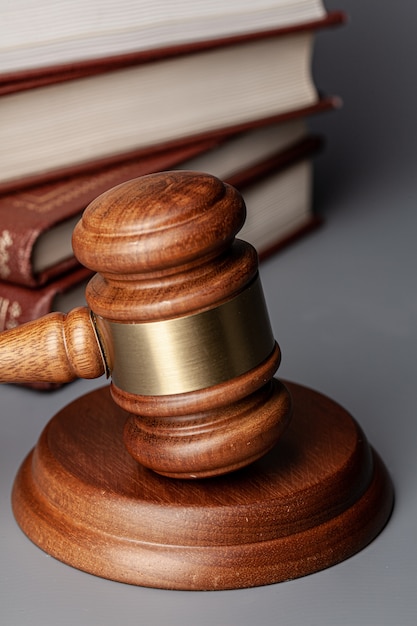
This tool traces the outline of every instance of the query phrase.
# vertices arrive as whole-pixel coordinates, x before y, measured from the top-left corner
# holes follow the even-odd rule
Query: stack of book
[[[72,253],[71,233],[84,208],[100,193],[128,179],[161,170],[190,169],[212,173],[241,190],[248,208],[247,222],[240,236],[256,246],[262,258],[312,227],[317,221],[312,210],[312,160],[322,141],[308,133],[308,116],[337,107],[339,99],[320,95],[310,68],[317,30],[341,23],[345,16],[339,12],[328,13],[321,0],[265,0],[257,3],[244,0],[175,0],[143,0],[42,2],[30,0],[9,7],[0,27],[0,330],[10,328],[53,310],[66,310],[83,301],[83,288],[91,273],[78,265]]]

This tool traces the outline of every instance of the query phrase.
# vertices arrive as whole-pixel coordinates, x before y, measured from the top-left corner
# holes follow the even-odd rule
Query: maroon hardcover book
[[[241,191],[244,197],[251,196],[251,203],[247,207],[253,223],[259,218],[264,224],[263,229],[268,233],[268,245],[257,248],[261,261],[321,224],[321,220],[312,212],[310,189],[306,189],[304,205],[296,208],[297,215],[289,223],[290,229],[283,220],[284,231],[278,226],[269,224],[267,214],[262,215],[262,202],[257,203],[256,189],[260,189],[269,182],[275,181],[277,191],[285,183],[286,175],[290,176],[297,172],[297,167],[306,163],[310,163],[312,158],[323,145],[322,137],[308,136],[285,149],[229,177],[226,181]],[[0,331],[9,329],[42,316],[56,310],[65,312],[76,306],[85,305],[84,296],[85,286],[93,273],[82,266],[73,258],[74,268],[39,287],[33,288],[0,280]],[[43,390],[55,389],[58,385],[41,384],[27,386]],[[277,193],[277,204],[274,197],[273,212],[281,210]],[[295,179],[300,186],[304,184],[305,177],[301,170],[301,177]],[[251,242],[251,228],[243,236]],[[284,207],[285,218],[288,222],[288,208]],[[132,177],[126,172],[126,180]],[[86,204],[86,196],[81,194]]]
[[[71,247],[70,234],[75,223],[85,206],[102,192],[126,180],[160,170],[168,169],[216,145],[212,139],[180,148],[158,152],[147,157],[127,158],[114,165],[96,163],[90,165],[92,171],[67,177],[41,185],[21,188],[17,191],[0,195],[0,280],[33,287],[42,285],[77,266]],[[63,238],[61,245],[55,243],[59,231]],[[49,248],[46,252],[48,258],[44,261],[41,248]],[[52,246],[57,254],[51,256]],[[47,241],[49,234],[55,239]]]
[[[49,181],[25,179],[17,189],[0,194],[0,280],[33,287],[42,285],[59,275],[70,270],[76,263],[72,253],[70,234],[82,211],[98,195],[121,182],[153,172],[175,168],[195,157],[221,148],[227,141],[262,128],[278,128],[281,134],[291,124],[298,123],[298,115],[293,115],[272,126],[257,122],[239,126],[239,132],[230,137],[217,133],[211,133],[197,142],[148,154],[141,152],[135,154],[129,153],[117,162],[109,159],[88,163],[80,172],[77,168]],[[326,98],[310,109],[311,114],[333,108],[338,102],[333,98]],[[247,168],[243,168],[243,177],[247,176]]]
[[[226,181],[240,190],[247,204],[247,221],[240,235],[251,243],[257,248],[259,258],[262,262],[318,227],[323,223],[323,218],[314,211],[312,192],[313,177],[312,160],[324,146],[324,137],[311,135],[289,147],[289,148],[262,161],[245,171],[238,172]]]
[[[278,35],[284,35],[307,30],[316,30],[343,24],[346,20],[346,14],[342,11],[331,11],[323,18],[298,24],[225,37],[221,37],[200,41],[189,42],[163,47],[153,48],[136,52],[97,59],[89,59],[82,61],[0,74],[0,95],[26,90],[75,79],[115,70],[134,65],[146,63],[170,57],[176,57],[223,46],[233,45],[240,42]]]
[[[65,313],[71,308],[84,304],[82,287],[94,273],[78,264],[73,270],[60,276],[41,288],[33,289],[0,281],[0,331],[8,330],[27,322],[36,319],[53,311],[60,310]],[[69,304],[69,308],[61,305],[64,300],[63,295]]]
[[[153,147],[140,148],[120,154],[92,160],[74,165],[58,168],[33,175],[8,181],[0,181],[0,201],[5,195],[48,183],[57,182],[74,177],[74,184],[76,176],[92,175],[106,169],[117,168],[122,164],[134,163],[139,167],[151,159],[156,161],[160,159],[162,164],[163,158],[178,160],[182,158],[181,154],[196,154],[219,144],[241,133],[254,129],[268,126],[279,123],[283,124],[295,119],[310,117],[333,110],[338,109],[342,106],[342,99],[338,96],[320,94],[318,101],[314,104],[297,109],[290,110],[282,114],[260,118],[207,132],[197,134],[191,137],[178,139],[161,143]],[[0,214],[0,228],[1,226],[1,212]],[[185,156],[184,160],[189,157]]]
[[[83,267],[74,258],[74,266],[72,270],[61,275],[50,281],[46,285],[36,288],[13,284],[0,279],[0,332],[37,318],[54,310],[62,310],[56,307],[58,295],[67,294],[80,284],[88,280],[93,275],[91,271]],[[230,177],[227,181],[241,191],[244,197],[246,190],[255,184],[259,184],[273,174],[281,173],[303,160],[309,159],[321,149],[323,142],[321,137],[309,136],[286,149]],[[277,246],[281,243],[280,233],[275,232]],[[271,251],[265,250],[260,252],[264,258]],[[129,175],[125,180],[130,179]],[[82,304],[81,300],[78,304]]]
[[[1,173],[0,192],[16,189],[25,178],[32,183],[81,171],[90,161],[115,162],[130,150],[132,157],[202,141],[208,137],[221,139],[251,127],[308,115],[335,104],[320,96],[309,68],[316,29],[342,22],[343,14],[335,13],[323,19],[276,31],[264,31],[210,42],[195,50],[189,47],[176,52],[142,52],[95,65],[87,65],[81,69],[49,68],[50,85],[45,82],[45,73],[37,85],[34,76],[30,77],[31,85],[11,77],[3,83],[10,91],[1,98],[6,122],[0,127],[4,151],[9,150],[9,157]]]

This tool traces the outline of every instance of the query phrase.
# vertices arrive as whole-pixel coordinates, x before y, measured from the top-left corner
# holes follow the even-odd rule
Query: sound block
[[[293,397],[293,417],[290,425],[274,449],[249,467],[220,477],[191,481],[166,478],[143,467],[133,460],[124,448],[122,434],[127,414],[113,403],[107,386],[92,392],[71,403],[51,420],[20,469],[13,488],[13,510],[18,523],[32,541],[49,554],[74,567],[101,577],[132,584],[167,589],[200,590],[230,589],[265,585],[303,576],[331,566],[353,555],[373,540],[387,522],[393,505],[393,492],[390,479],[380,459],[370,446],[357,423],[342,407],[316,391],[291,383],[286,383]]]

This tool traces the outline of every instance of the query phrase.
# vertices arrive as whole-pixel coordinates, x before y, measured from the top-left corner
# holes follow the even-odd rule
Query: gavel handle
[[[0,333],[0,382],[30,383],[39,382],[66,383],[78,378],[97,378],[106,371],[105,363],[89,310],[85,307],[79,307],[67,314],[51,313],[39,319]]]

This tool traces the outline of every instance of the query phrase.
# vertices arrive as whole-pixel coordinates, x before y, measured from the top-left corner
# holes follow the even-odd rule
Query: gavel
[[[111,394],[115,402],[128,412],[124,434],[124,442],[130,454],[143,465],[163,475],[180,478],[201,478],[230,472],[253,462],[273,447],[290,421],[291,397],[285,385],[274,377],[280,362],[280,349],[273,336],[258,271],[257,254],[253,246],[235,237],[245,221],[245,202],[237,190],[211,175],[187,171],[154,173],[122,184],[100,196],[87,207],[73,233],[73,251],[82,264],[96,272],[86,288],[86,307],[77,308],[67,314],[55,313],[0,334],[1,381],[66,383],[76,378],[95,378],[105,374],[111,377]]]
[[[86,287],[86,305],[66,315],[55,313],[0,335],[0,377],[3,381],[26,382],[42,381],[63,382],[79,377],[92,378],[107,374],[112,383],[75,400],[49,420],[37,443],[19,468],[12,491],[12,506],[17,522],[30,539],[49,554],[81,570],[110,579],[145,586],[189,590],[241,588],[282,581],[309,574],[348,558],[368,544],[383,528],[392,510],[393,490],[387,470],[348,411],[314,390],[275,378],[281,354],[271,328],[260,281],[257,254],[252,246],[236,237],[245,219],[245,201],[235,189],[208,174],[186,171],[157,173],[124,183],[106,192],[87,207],[73,234],[73,248],[80,263],[97,272]]]

